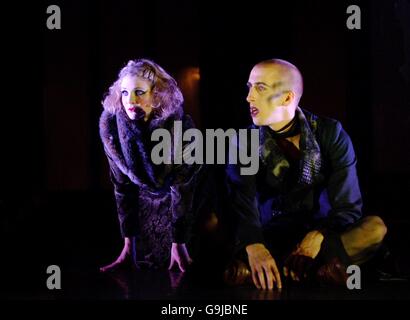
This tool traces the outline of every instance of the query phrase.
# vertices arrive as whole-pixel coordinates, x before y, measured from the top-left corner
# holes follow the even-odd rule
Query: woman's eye
[[[122,96],[127,96],[128,94],[129,93],[125,90],[122,90],[121,93]]]
[[[144,94],[146,92],[142,90],[135,90],[135,94],[138,96],[140,96]]]

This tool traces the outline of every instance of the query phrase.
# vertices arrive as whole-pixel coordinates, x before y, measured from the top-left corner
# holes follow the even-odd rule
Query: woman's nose
[[[139,101],[138,100],[136,96],[132,94],[131,96],[130,94],[129,100],[129,104],[135,104]]]

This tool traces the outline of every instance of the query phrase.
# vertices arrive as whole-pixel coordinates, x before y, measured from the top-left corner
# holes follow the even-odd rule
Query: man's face
[[[280,71],[271,66],[265,66],[255,66],[251,71],[247,85],[248,85],[249,91],[248,95],[246,99],[250,105],[250,111],[252,118],[254,124],[260,126],[268,126],[278,121],[278,115],[282,112],[284,107],[283,105],[286,95],[285,85],[282,81]]]
[[[144,78],[134,75],[127,75],[122,79],[120,84],[121,90],[121,98],[122,104],[129,118],[133,120],[137,118],[143,117],[145,121],[147,120],[152,111],[152,91],[151,89],[152,85],[150,81]]]

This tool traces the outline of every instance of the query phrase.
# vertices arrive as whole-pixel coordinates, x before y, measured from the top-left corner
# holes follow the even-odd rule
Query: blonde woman
[[[156,63],[147,59],[130,60],[119,73],[119,77],[111,86],[102,104],[104,109],[100,119],[100,134],[110,168],[110,177],[113,184],[121,233],[124,239],[124,246],[118,258],[110,264],[101,268],[101,272],[113,271],[120,267],[128,267],[134,264],[152,267],[178,267],[183,273],[192,261],[186,244],[190,223],[190,211],[196,177],[201,168],[196,165],[154,164],[150,157],[153,146],[157,143],[151,141],[151,134],[157,127],[169,130],[172,138],[175,121],[182,121],[183,130],[193,127],[192,119],[183,113],[183,96],[174,79]],[[169,146],[171,154],[173,146]]]

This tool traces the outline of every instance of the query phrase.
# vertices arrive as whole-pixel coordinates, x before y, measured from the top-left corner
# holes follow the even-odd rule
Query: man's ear
[[[293,91],[288,91],[285,96],[283,103],[284,106],[286,106],[290,104],[295,98],[295,95]]]

